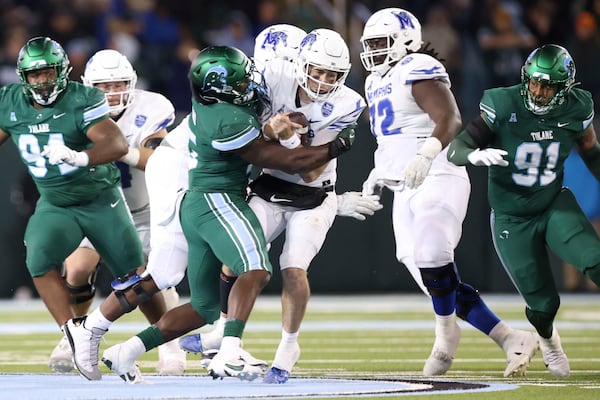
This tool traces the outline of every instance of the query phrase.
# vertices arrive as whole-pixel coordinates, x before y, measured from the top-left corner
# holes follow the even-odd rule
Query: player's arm
[[[129,147],[127,154],[119,160],[122,161],[132,166],[141,170],[145,170],[146,165],[149,158],[162,141],[167,134],[166,128],[164,128],[147,137],[141,142],[139,147]]]
[[[103,164],[117,160],[127,153],[128,149],[128,145],[125,137],[115,122],[111,118],[106,118],[95,124],[90,127],[87,132],[87,137],[95,144],[90,148],[85,150],[89,158],[89,165]]]
[[[350,126],[342,130],[333,141],[319,146],[299,147],[288,148],[281,145],[281,140],[286,140],[296,134],[293,130],[299,128],[297,124],[291,123],[288,117],[284,115],[270,119],[263,129],[263,133],[267,134],[271,141],[266,141],[261,135],[246,146],[235,151],[245,160],[255,166],[281,170],[291,174],[297,174],[304,173],[327,164],[331,160],[350,150],[354,140],[354,125]]]
[[[413,83],[412,88],[412,93],[415,100],[419,107],[425,111],[436,124],[431,136],[437,139],[440,143],[442,149],[447,146],[452,139],[456,136],[462,125],[460,113],[454,97],[448,85],[445,81],[437,79],[429,79]]]
[[[505,150],[487,147],[495,135],[485,121],[483,115],[476,117],[467,124],[466,128],[462,131],[450,142],[447,154],[448,161],[460,166],[471,164],[477,166],[489,166],[493,165],[504,166],[508,166],[508,162],[503,158],[508,154]]]
[[[2,145],[9,137],[9,135],[1,129],[0,130],[0,145]]]
[[[600,145],[597,140],[595,130],[592,123],[590,124],[583,134],[583,135],[576,143],[580,155],[590,172],[600,181]]]
[[[329,150],[327,145],[307,147],[299,147],[291,149],[282,146],[277,142],[264,140],[262,137],[257,139],[247,146],[239,150],[238,153],[243,159],[254,165],[262,167],[281,170],[292,174],[306,172],[328,163],[331,158],[329,154]]]
[[[430,117],[436,124],[432,133],[424,142],[413,158],[409,160],[404,169],[404,180],[407,188],[417,188],[423,183],[430,170],[433,161],[443,149],[455,136],[461,125],[460,115],[456,102],[446,81],[435,79],[413,82],[411,90],[416,102]]]

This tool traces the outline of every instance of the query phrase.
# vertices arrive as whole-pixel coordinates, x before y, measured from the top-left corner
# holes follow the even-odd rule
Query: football
[[[290,120],[291,121],[298,124],[302,126],[302,128],[300,128],[296,129],[296,132],[300,134],[304,134],[308,132],[309,121],[308,120],[304,114],[300,112],[291,112],[288,116]]]

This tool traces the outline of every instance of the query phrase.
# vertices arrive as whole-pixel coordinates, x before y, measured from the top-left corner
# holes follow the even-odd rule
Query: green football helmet
[[[211,46],[203,49],[196,57],[192,63],[189,73],[193,96],[199,102],[203,104],[211,104],[219,101],[244,106],[251,105],[260,100],[257,90],[260,85],[260,75],[256,70],[253,61],[237,48],[229,46]]]
[[[23,86],[25,93],[30,95],[34,101],[42,105],[48,105],[54,102],[59,94],[66,88],[68,80],[68,75],[71,69],[67,55],[63,48],[55,41],[47,37],[36,37],[29,40],[21,49],[18,56],[17,67],[17,73]],[[27,78],[29,72],[53,67],[56,72],[56,79],[50,81],[34,84],[29,84]]]
[[[541,115],[546,114],[560,106],[564,101],[571,88],[575,85],[575,77],[576,69],[572,58],[566,49],[558,45],[550,44],[539,47],[534,50],[527,58],[521,70],[521,94],[526,108],[530,111],[537,115]],[[529,89],[529,83],[531,79],[548,85],[552,85],[556,88],[556,92],[549,102],[541,96],[535,96]]]

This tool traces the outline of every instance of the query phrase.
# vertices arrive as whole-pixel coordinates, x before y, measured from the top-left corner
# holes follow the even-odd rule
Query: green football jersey
[[[488,147],[505,149],[509,153],[505,158],[509,163],[508,167],[493,166],[489,168],[488,193],[490,205],[496,212],[520,216],[536,214],[546,209],[561,189],[564,175],[564,163],[575,141],[581,138],[584,130],[593,122],[593,101],[589,92],[578,88],[573,88],[562,105],[544,115],[535,115],[525,108],[520,92],[521,85],[511,87],[490,89],[485,91],[480,104],[480,108],[487,124],[494,134]]]
[[[104,94],[98,89],[70,81],[66,88],[52,105],[38,110],[33,106],[30,99],[24,92],[22,84],[11,84],[0,89],[0,128],[12,138],[41,195],[52,204],[62,206],[86,203],[95,198],[100,191],[118,184],[120,177],[117,167],[112,163],[95,166],[77,167],[64,163],[52,165],[41,154],[45,146],[52,143],[65,145],[74,150],[81,151],[90,147],[94,144],[86,135],[89,128],[96,123],[109,117],[109,107]]]
[[[189,144],[190,156],[194,160],[189,172],[189,190],[204,192],[222,192],[245,195],[248,178],[247,173],[248,163],[233,151],[243,148],[261,136],[261,129],[255,113],[252,108],[236,106],[228,103],[218,103],[207,105],[202,105],[193,100],[193,107],[189,123],[189,127],[194,134],[190,139]]]

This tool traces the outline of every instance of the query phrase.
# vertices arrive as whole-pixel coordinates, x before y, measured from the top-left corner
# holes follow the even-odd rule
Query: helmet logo
[[[277,46],[282,42],[284,47],[287,47],[287,42],[288,36],[285,32],[281,31],[276,31],[270,30],[267,34],[263,43],[261,47],[263,49],[269,47],[273,50],[276,50]]]
[[[311,49],[313,44],[316,42],[317,38],[316,34],[312,33],[310,33],[304,37],[300,45],[300,47],[302,50],[305,46]]]
[[[415,29],[414,23],[413,22],[410,16],[407,12],[403,11],[397,13],[393,12],[392,13],[398,20],[400,24],[400,29],[404,30],[408,28]]]
[[[207,90],[214,86],[216,82],[221,82],[221,88],[226,86],[226,82],[227,72],[226,68],[220,65],[215,66],[210,68],[207,72],[204,79],[203,84],[203,90]]]

